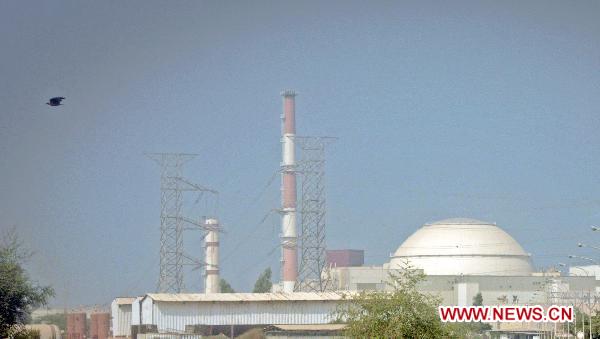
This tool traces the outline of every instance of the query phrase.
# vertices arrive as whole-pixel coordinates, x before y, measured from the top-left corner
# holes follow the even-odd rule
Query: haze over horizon
[[[221,274],[237,291],[250,291],[257,276],[269,266],[279,281],[279,216],[269,211],[279,207],[280,121],[282,88],[297,90],[297,134],[338,136],[327,155],[327,244],[330,249],[353,248],[365,250],[367,264],[381,265],[421,224],[450,217],[467,217],[496,222],[532,254],[536,268],[567,262],[569,253],[599,257],[596,251],[576,248],[579,241],[600,245],[600,234],[590,232],[590,226],[600,222],[600,39],[599,1],[534,1],[526,2],[457,1],[450,4],[433,1],[381,1],[368,3],[353,1],[254,2],[180,1],[83,2],[77,1],[4,1],[0,3],[0,38],[4,46],[0,55],[0,233],[14,225],[23,239],[36,253],[28,265],[34,279],[57,289],[52,305],[108,304],[114,297],[138,295],[155,290],[158,278],[160,194],[158,166],[143,155],[148,152],[183,152],[199,154],[184,167],[187,179],[220,191],[218,215],[227,231],[221,238]],[[209,203],[191,196],[186,212],[193,217],[211,213]],[[201,272],[186,269],[186,284],[190,291],[201,291]],[[189,233],[185,249],[196,256],[201,254],[200,233]],[[50,107],[44,103],[53,96],[65,96],[64,106]]]

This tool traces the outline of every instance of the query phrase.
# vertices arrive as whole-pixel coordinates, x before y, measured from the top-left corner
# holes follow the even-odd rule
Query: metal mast
[[[323,275],[326,264],[325,223],[326,205],[325,182],[325,146],[332,142],[336,138],[326,137],[302,137],[296,136],[296,142],[300,149],[300,159],[297,165],[297,172],[301,178],[301,204],[300,208],[301,218],[301,232],[299,241],[301,256],[298,281],[295,290],[323,292],[328,288],[328,281]]]
[[[180,293],[184,290],[183,265],[189,262],[199,267],[204,264],[194,259],[184,253],[183,246],[183,232],[187,223],[202,229],[204,225],[196,221],[183,216],[183,193],[187,191],[207,192],[219,194],[215,191],[192,183],[183,178],[182,174],[183,166],[186,162],[194,158],[197,154],[173,153],[154,153],[146,155],[159,164],[161,171],[161,213],[160,217],[161,223],[159,280],[158,285],[158,292],[169,293]]]

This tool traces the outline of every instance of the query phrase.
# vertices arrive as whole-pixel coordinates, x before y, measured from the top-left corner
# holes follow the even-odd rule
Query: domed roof
[[[462,274],[483,275],[531,275],[532,269],[529,256],[514,238],[495,224],[474,219],[458,218],[452,218],[426,224],[419,229],[404,241],[394,254],[390,263],[392,267],[401,266],[404,261],[408,261],[414,266],[424,269],[426,274],[439,275],[458,275]]]
[[[426,225],[440,225],[438,224],[447,225],[466,225],[464,224],[471,225],[496,225],[493,223],[485,222],[480,220],[469,218],[450,218],[442,220],[436,222],[425,224]]]

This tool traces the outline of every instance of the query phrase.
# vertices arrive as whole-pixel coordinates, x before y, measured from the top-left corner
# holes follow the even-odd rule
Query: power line
[[[231,255],[235,253],[251,234],[259,228],[272,214],[275,210],[272,209],[267,212],[261,219],[259,222],[252,227],[240,238],[229,252],[222,257],[221,262],[223,262],[228,259]],[[246,215],[255,204],[267,191],[279,173],[279,170],[276,170],[271,176],[265,185],[261,189],[259,193],[256,197],[239,216],[237,219],[241,219],[245,215]]]
[[[185,225],[191,224],[202,230],[201,223],[183,216],[183,200],[185,192],[194,192],[211,193],[218,197],[218,192],[214,190],[191,182],[183,177],[183,165],[194,158],[197,154],[177,153],[152,153],[146,155],[161,167],[161,211],[160,218],[161,222],[159,279],[157,288],[159,292],[168,293],[181,293],[185,288],[184,284],[183,269],[183,264],[191,264],[197,267],[202,266],[202,261],[191,257],[184,253],[184,235]]]

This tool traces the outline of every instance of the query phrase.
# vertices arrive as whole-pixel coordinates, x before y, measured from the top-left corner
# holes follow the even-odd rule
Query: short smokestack
[[[219,274],[219,229],[220,227],[218,219],[210,218],[205,220],[204,226],[207,231],[207,234],[205,240],[205,258],[206,262],[205,277],[205,293],[220,293]]]
[[[282,131],[282,162],[281,166],[282,184],[281,233],[282,261],[283,292],[293,292],[297,278],[297,242],[296,219],[296,173],[295,150],[295,99],[296,93],[291,90],[286,90],[281,93],[283,100]]]

